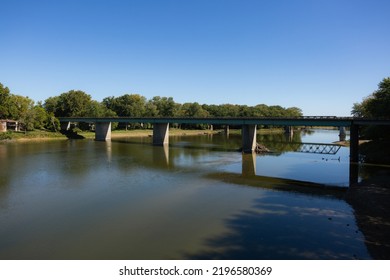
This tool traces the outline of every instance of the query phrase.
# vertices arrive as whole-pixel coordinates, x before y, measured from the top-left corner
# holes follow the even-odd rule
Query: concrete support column
[[[292,136],[293,134],[293,127],[291,126],[285,126],[284,129],[286,134],[288,134]]]
[[[224,131],[226,136],[229,136],[230,131],[229,130],[229,125],[226,125]]]
[[[157,145],[161,146],[169,144],[169,123],[156,123],[154,124],[153,125],[153,145]]]
[[[98,141],[104,141],[111,140],[111,122],[97,122],[95,125],[95,140]]]
[[[61,130],[66,131],[70,129],[70,122],[61,122],[60,125]]]
[[[359,158],[359,126],[357,125],[352,124],[350,128],[350,162],[358,162]]]
[[[243,125],[242,128],[242,149],[243,153],[251,153],[255,151],[256,145],[256,125]]]
[[[340,127],[339,130],[339,141],[345,141],[346,139],[346,131],[345,127]]]

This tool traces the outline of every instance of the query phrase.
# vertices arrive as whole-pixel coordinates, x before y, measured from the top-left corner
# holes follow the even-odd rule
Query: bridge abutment
[[[104,141],[111,140],[111,122],[96,122],[95,127],[95,140],[98,141]]]
[[[169,123],[154,123],[153,126],[153,145],[163,146],[164,145],[168,145],[169,143]]]
[[[242,128],[242,151],[245,153],[251,153],[255,151],[256,145],[256,138],[257,126],[255,125],[243,125]]]

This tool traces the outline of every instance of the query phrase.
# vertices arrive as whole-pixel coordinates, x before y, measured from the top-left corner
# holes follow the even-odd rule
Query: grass
[[[53,132],[42,130],[35,130],[33,131],[28,131],[24,132],[20,131],[9,131],[0,133],[0,141],[20,141],[36,140],[63,139],[67,139],[67,137],[59,132]],[[152,136],[154,130],[150,129],[135,129],[133,130],[113,130],[111,136],[112,138],[125,137],[147,137]],[[200,130],[184,129],[170,128],[169,133],[170,137],[171,136],[198,135],[220,133],[224,133],[224,130]],[[258,129],[256,134],[274,134],[283,133],[284,130],[279,128],[273,128],[271,129]],[[82,131],[77,134],[87,139],[95,139],[95,132],[91,131]],[[241,134],[241,129],[230,129],[229,133],[233,135],[237,135]]]
[[[67,139],[64,135],[59,132],[53,132],[42,130],[35,130],[33,131],[28,131],[24,132],[20,131],[9,131],[0,133],[0,141],[15,140],[31,140],[52,139]]]

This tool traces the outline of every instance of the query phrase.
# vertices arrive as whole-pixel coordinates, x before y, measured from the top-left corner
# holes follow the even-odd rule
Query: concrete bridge
[[[233,125],[242,127],[242,148],[244,153],[252,153],[256,146],[256,139],[257,125],[263,125],[282,126],[287,127],[291,133],[293,126],[331,126],[340,128],[340,134],[345,134],[345,127],[350,127],[350,162],[358,162],[358,153],[359,127],[366,125],[390,125],[390,120],[356,118],[348,117],[321,116],[307,116],[298,118],[280,117],[248,117],[235,118],[229,117],[223,118],[219,117],[207,118],[163,117],[165,118],[153,117],[108,117],[98,118],[76,117],[60,118],[61,126],[62,129],[69,129],[71,122],[78,122],[95,123],[95,140],[100,141],[106,141],[111,139],[111,122],[124,123],[149,123],[153,124],[153,145],[167,145],[169,142],[169,123],[184,124],[198,124],[221,125]]]

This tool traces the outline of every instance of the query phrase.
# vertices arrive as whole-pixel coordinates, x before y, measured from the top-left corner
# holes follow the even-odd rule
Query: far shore
[[[69,138],[59,132],[51,132],[40,130],[36,130],[34,131],[21,132],[16,132],[12,131],[0,133],[0,142],[15,142],[13,141],[22,142],[38,141],[61,140],[65,140]],[[153,133],[153,129],[132,129],[128,130],[113,130],[111,134],[111,138],[132,137],[152,137]],[[184,129],[170,128],[169,133],[170,136],[189,136],[200,135],[217,134],[224,133],[224,130],[219,129],[217,130],[202,130]],[[283,129],[275,128],[273,129],[258,129],[257,134],[272,134],[283,133]],[[82,131],[77,134],[81,136],[85,139],[95,139],[95,132],[91,131]],[[231,129],[229,133],[233,135],[241,134],[241,129]]]

